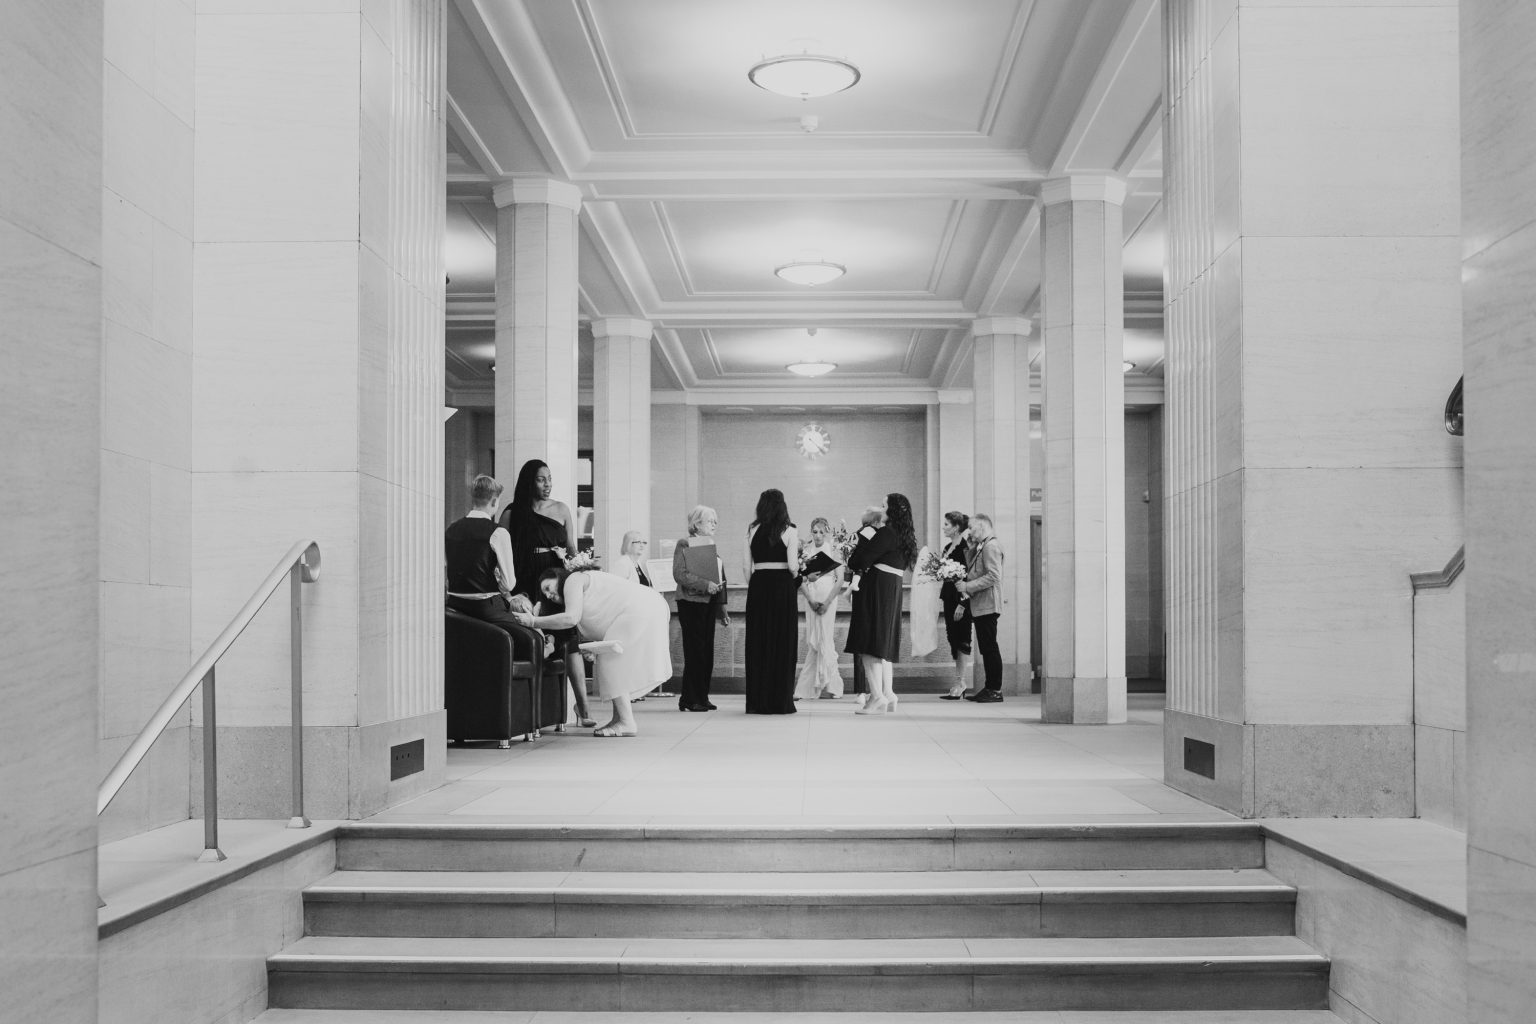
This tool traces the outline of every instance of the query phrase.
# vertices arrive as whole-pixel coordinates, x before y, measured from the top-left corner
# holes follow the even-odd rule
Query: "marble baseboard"
[[[1127,683],[1125,678],[1047,677],[1042,682],[1042,721],[1049,723],[1074,724],[1117,724],[1127,721]]]
[[[1164,781],[1170,787],[1235,814],[1252,818],[1253,798],[1250,727],[1168,708],[1164,713]],[[1184,742],[1186,738],[1212,745],[1215,749],[1215,778],[1209,778],[1185,769]]]
[[[1341,724],[1319,725],[1237,724],[1169,709],[1165,713],[1164,748],[1164,779],[1169,786],[1244,817],[1411,817],[1415,812],[1413,726]],[[1216,749],[1214,780],[1184,769],[1185,738],[1212,744]]]
[[[305,814],[313,819],[358,819],[441,786],[446,778],[446,711],[359,727],[304,727]],[[219,809],[220,818],[287,818],[291,813],[290,729],[279,726],[221,726],[218,731]],[[424,739],[426,760],[424,770],[390,782],[390,747],[414,739]],[[190,729],[191,817],[202,816],[202,728]]]

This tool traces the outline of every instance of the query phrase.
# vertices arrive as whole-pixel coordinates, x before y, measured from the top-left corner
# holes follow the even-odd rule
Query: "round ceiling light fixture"
[[[1129,373],[1136,369],[1136,365],[1133,361],[1125,360],[1122,363],[1122,373]]]
[[[846,267],[840,264],[818,259],[801,259],[774,268],[774,274],[781,279],[794,284],[813,286],[829,283],[843,276],[846,272]]]
[[[836,57],[806,53],[768,57],[751,67],[748,72],[749,81],[760,88],[779,95],[803,100],[831,95],[849,89],[861,79],[859,68],[847,61]]]
[[[795,374],[806,377],[818,377],[826,374],[836,369],[838,364],[822,361],[804,361],[787,365],[786,369]]]

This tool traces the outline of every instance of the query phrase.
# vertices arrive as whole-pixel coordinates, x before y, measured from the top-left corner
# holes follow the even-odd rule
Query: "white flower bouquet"
[[[566,548],[560,547],[555,547],[551,549],[561,557],[564,568],[571,572],[598,570],[598,557],[593,550],[579,551],[573,555],[569,554]]]
[[[917,575],[936,582],[959,581],[965,579],[967,574],[966,567],[960,563],[929,550],[917,567]]]

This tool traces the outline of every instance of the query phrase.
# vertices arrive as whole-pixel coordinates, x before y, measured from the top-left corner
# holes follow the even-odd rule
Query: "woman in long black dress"
[[[848,570],[862,574],[859,588],[854,594],[846,650],[861,660],[870,690],[869,699],[855,714],[878,714],[895,710],[898,700],[893,688],[893,664],[899,657],[901,638],[902,586],[905,574],[916,561],[917,547],[910,505],[905,495],[894,492],[886,496],[884,526],[861,529],[858,542],[848,558]]]
[[[946,700],[960,700],[967,687],[967,679],[973,659],[971,634],[972,626],[969,604],[958,591],[954,581],[946,580],[941,585],[940,596],[946,635],[955,665],[955,681],[949,691],[940,698]],[[969,517],[964,512],[953,511],[944,513],[942,529],[945,540],[941,555],[943,559],[967,566]]]
[[[751,714],[795,714],[793,695],[798,647],[797,580],[799,540],[781,491],[768,488],[759,497],[755,519],[748,530],[745,566],[748,577],[745,637],[746,713]]]
[[[576,554],[571,539],[576,536],[574,517],[567,503],[551,498],[553,479],[549,467],[541,460],[533,459],[524,463],[518,474],[511,501],[501,514],[500,523],[509,532],[517,578],[510,593],[526,595],[533,603],[539,603],[538,578],[547,569],[564,567],[561,550],[570,555]],[[576,647],[578,639],[574,629],[552,633],[562,650],[575,702],[578,724],[584,727],[596,725],[587,712],[585,662]]]

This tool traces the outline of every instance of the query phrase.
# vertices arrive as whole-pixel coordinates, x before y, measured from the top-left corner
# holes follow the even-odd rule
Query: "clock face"
[[[826,454],[830,448],[830,437],[826,429],[815,423],[811,423],[802,427],[797,433],[795,441],[795,447],[798,452],[808,458],[817,458]]]

